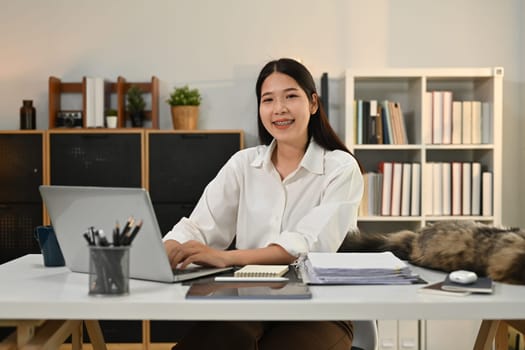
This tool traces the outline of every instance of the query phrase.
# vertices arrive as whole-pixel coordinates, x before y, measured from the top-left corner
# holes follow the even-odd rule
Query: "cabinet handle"
[[[208,135],[204,134],[182,134],[182,138],[185,139],[207,139],[208,137]]]
[[[108,137],[115,135],[113,134],[81,134],[81,137],[87,139],[105,139],[110,138]]]

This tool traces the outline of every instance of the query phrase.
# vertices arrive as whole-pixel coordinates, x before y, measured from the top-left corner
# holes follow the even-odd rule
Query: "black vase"
[[[142,127],[143,125],[144,115],[143,111],[138,111],[140,112],[130,112],[130,117],[132,125],[132,127]]]
[[[20,109],[20,129],[24,130],[27,129],[36,129],[36,110],[33,106],[33,101],[31,100],[23,100],[23,105]]]

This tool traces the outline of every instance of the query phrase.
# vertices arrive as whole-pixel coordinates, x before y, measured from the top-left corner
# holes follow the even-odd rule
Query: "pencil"
[[[126,245],[130,245],[138,233],[141,228],[143,222],[141,221],[143,220],[139,220],[137,224],[133,229],[131,233],[127,239],[125,243]]]

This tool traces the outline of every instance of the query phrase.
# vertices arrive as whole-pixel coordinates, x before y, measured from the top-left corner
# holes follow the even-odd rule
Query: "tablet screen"
[[[308,286],[304,284],[300,283],[262,282],[207,282],[205,283],[193,283],[190,287],[186,295],[187,299],[198,298],[225,299],[310,299],[312,296]]]

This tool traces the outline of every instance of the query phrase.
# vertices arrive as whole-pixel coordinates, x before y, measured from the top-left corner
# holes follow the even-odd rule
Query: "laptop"
[[[92,187],[43,185],[38,188],[50,218],[67,266],[73,272],[89,273],[89,252],[88,245],[83,235],[91,226],[102,230],[111,241],[111,233],[118,220],[122,227],[131,215],[136,220],[143,219],[143,224],[141,229],[133,241],[130,252],[130,278],[164,282],[180,282],[210,275],[233,269],[231,267],[221,268],[202,267],[195,265],[182,270],[172,270],[162,240],[162,236],[147,189],[139,188]]]

